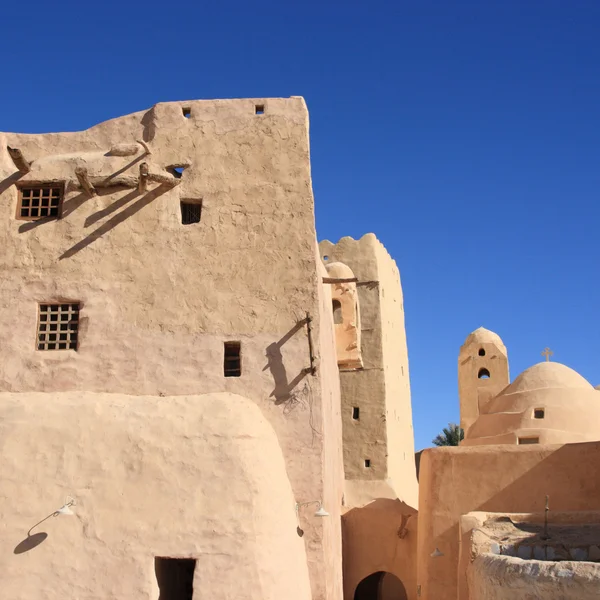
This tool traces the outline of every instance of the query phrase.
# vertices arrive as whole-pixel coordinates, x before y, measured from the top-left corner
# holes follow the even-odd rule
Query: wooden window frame
[[[65,181],[53,182],[31,182],[20,182],[16,184],[18,193],[15,220],[24,221],[55,220],[61,219],[62,215],[65,192]],[[22,208],[27,208],[31,210],[31,206],[27,207],[23,207],[23,200],[32,200],[23,197],[24,190],[44,190],[45,188],[54,189],[59,188],[59,195],[56,215],[33,216],[21,216]],[[43,199],[40,193],[40,205],[38,208],[42,208],[41,203]],[[52,198],[51,192],[48,199]],[[51,208],[50,203],[48,208]]]
[[[69,300],[67,301],[56,301],[42,302],[38,303],[35,349],[42,352],[53,351],[68,351],[66,350],[78,351],[79,347],[79,328],[82,305],[80,301]],[[62,315],[70,316],[74,311],[77,317],[75,321],[68,319],[61,319]],[[58,319],[54,320],[50,318],[42,319],[43,315],[48,316],[56,313]],[[46,347],[49,343],[58,346],[65,343],[66,348],[57,347],[53,348]],[[48,336],[54,334],[57,340],[49,340]],[[54,330],[50,327],[54,322],[57,326]],[[61,334],[67,336],[65,340],[60,339]],[[59,310],[51,310],[51,307],[59,307]],[[77,311],[73,310],[72,306],[77,306]],[[43,311],[41,307],[49,307]],[[73,337],[72,330],[74,334],[75,341],[73,342]],[[43,334],[44,340],[39,339]],[[65,311],[64,306],[69,306]],[[44,347],[40,348],[41,343]],[[75,327],[71,326],[75,323]]]

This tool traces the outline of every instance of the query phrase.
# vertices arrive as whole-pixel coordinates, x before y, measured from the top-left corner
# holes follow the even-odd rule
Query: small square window
[[[191,116],[191,107],[183,107],[182,109],[182,113],[185,118],[190,118]]]
[[[23,184],[18,187],[17,219],[22,220],[35,220],[50,217],[59,218],[61,213],[64,193],[64,183],[49,183],[47,184]]]
[[[543,408],[538,408],[534,409],[534,418],[537,419],[544,419],[545,417],[545,409]]]
[[[518,438],[518,445],[522,445],[539,444],[539,437],[521,437],[523,438]]]
[[[255,105],[255,114],[258,115],[263,115],[265,112],[265,105],[263,104],[257,104],[259,105]]]
[[[202,205],[202,201],[181,200],[181,212],[182,224],[187,225],[199,223],[201,219]]]
[[[80,307],[79,303],[59,304],[39,304],[38,315],[37,350],[63,350],[70,349],[77,350],[77,343]],[[61,333],[58,333],[59,320],[61,321],[60,326]]]
[[[224,342],[224,377],[241,377],[241,342]]]
[[[370,468],[371,466],[371,461],[370,459],[366,459],[365,458],[364,463],[365,468]]]

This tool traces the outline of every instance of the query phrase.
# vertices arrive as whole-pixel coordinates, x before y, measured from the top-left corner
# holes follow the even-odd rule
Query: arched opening
[[[332,302],[334,324],[339,324],[343,323],[342,314],[342,306],[340,301],[335,299]]]
[[[490,371],[485,368],[481,368],[478,373],[478,378],[481,379],[489,379],[490,377]]]
[[[361,581],[357,587],[354,596],[354,600],[407,600],[408,597],[404,586],[400,579],[391,573],[381,571],[372,574]]]
[[[485,349],[484,348],[480,348],[478,352],[478,355],[483,357],[484,356],[486,355]]]

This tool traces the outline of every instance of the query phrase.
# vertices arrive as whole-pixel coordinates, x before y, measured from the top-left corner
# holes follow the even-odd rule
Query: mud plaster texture
[[[361,506],[368,500],[379,498],[397,498],[416,508],[418,501],[418,485],[416,479],[407,343],[405,330],[403,297],[399,271],[395,262],[375,235],[367,234],[359,240],[344,236],[336,245],[326,240],[318,244],[324,263],[338,262],[348,266],[358,279],[362,359],[364,368],[349,371],[341,370],[342,416],[344,443],[344,466],[346,481],[345,507]],[[359,407],[361,417],[357,420],[353,419],[353,407]]]
[[[2,598],[54,600],[77,597],[82,600],[160,597],[154,572],[154,557],[197,558],[193,588],[202,595],[220,600],[311,599],[310,586],[304,544],[296,534],[295,502],[277,436],[254,402],[229,393],[161,398],[75,392],[58,393],[0,394],[0,438],[2,442],[2,473],[0,495]],[[57,509],[68,495],[76,498],[72,516],[51,517],[30,531],[31,536],[48,535],[41,544],[17,555],[13,549],[26,539],[30,528]]]
[[[314,599],[319,600],[341,598],[341,544],[340,509],[344,471],[336,466],[342,444],[339,435],[339,390],[331,318],[331,298],[323,303],[317,255],[309,156],[308,115],[303,98],[169,102],[77,132],[33,135],[0,133],[0,238],[4,247],[0,259],[0,331],[6,332],[0,350],[0,389],[11,392],[88,392],[165,396],[230,392],[253,400],[276,432],[295,499],[299,502],[323,499],[331,519],[313,519],[311,511],[300,511]],[[80,341],[78,351],[35,351],[38,303],[76,301],[81,303]],[[61,181],[66,188],[61,219],[35,222],[15,220],[19,183]],[[242,342],[242,377],[223,378],[223,342]],[[181,225],[180,201],[203,202],[201,223]],[[150,182],[143,193],[135,187],[143,161],[168,183]],[[31,165],[31,172],[19,175],[5,147],[19,148]],[[307,326],[300,321],[311,314],[316,375],[308,375],[309,353]],[[90,198],[79,185],[74,169],[85,168],[98,194]],[[168,184],[174,166],[186,166],[177,186]],[[264,114],[256,115],[256,105],[264,106]]]

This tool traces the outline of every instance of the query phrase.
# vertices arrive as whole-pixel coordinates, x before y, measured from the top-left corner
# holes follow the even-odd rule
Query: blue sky
[[[544,346],[552,347],[555,359],[576,369],[594,385],[600,384],[600,295],[598,227],[600,175],[600,2],[594,0],[387,1],[222,2],[33,2],[3,6],[3,58],[0,130],[38,132],[82,129],[109,118],[146,108],[159,101],[232,97],[305,96],[310,110],[313,179],[319,239],[376,233],[399,264],[404,289],[417,449],[424,448],[447,422],[458,420],[457,352],[467,333],[482,325],[499,333],[508,347],[512,378],[539,359]]]

